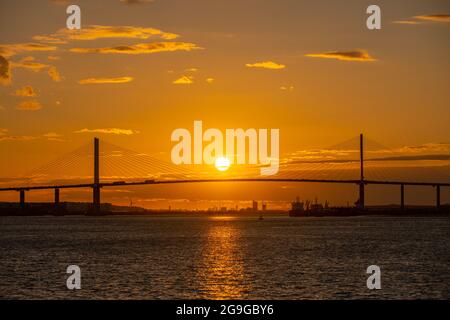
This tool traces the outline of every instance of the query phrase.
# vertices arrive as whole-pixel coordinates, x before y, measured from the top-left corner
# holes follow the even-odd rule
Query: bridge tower
[[[364,178],[364,157],[363,152],[364,154],[363,143],[363,134],[360,134],[360,173],[359,192],[359,207],[360,209],[364,209],[365,205]]]
[[[95,214],[93,215],[100,214],[100,180],[99,159],[99,140],[98,138],[94,138],[94,174],[93,195],[93,212],[91,213]]]

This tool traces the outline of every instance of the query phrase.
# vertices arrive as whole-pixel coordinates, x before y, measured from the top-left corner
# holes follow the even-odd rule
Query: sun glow
[[[215,167],[220,171],[226,171],[229,169],[230,165],[230,161],[228,158],[224,157],[218,157],[215,162]]]

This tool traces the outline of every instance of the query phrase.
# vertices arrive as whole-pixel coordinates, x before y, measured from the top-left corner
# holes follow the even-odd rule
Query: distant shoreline
[[[113,205],[109,203],[102,203],[100,214],[93,215],[92,203],[78,202],[46,203],[27,203],[21,207],[19,203],[13,202],[0,202],[0,216],[153,216],[157,215],[172,216],[176,215],[191,216],[221,216],[258,217],[262,219],[267,215],[291,216],[292,218],[313,217],[341,217],[364,216],[450,216],[450,204],[443,204],[438,208],[434,206],[405,206],[403,211],[399,205],[368,206],[364,209],[360,209],[355,207],[333,207],[321,208],[318,210],[255,210],[251,208],[220,210],[211,209],[207,210],[147,209],[135,206],[131,207]]]
[[[196,217],[246,217],[264,220],[265,218],[277,216],[284,217],[288,217],[292,219],[297,219],[313,217],[353,217],[374,216],[397,217],[446,217],[450,218],[450,212],[441,210],[439,211],[431,209],[429,210],[369,210],[357,212],[343,212],[339,213],[325,212],[319,212],[307,213],[300,216],[289,216],[289,211],[275,211],[262,213],[254,212],[218,212],[196,211],[156,211],[134,212],[121,211],[105,212],[95,215],[85,212],[80,211],[66,212],[47,212],[27,210],[21,210],[5,212],[0,212],[0,217],[26,217],[49,216],[59,217],[72,216],[100,217],[115,216],[142,217],[160,216],[169,217],[173,216]]]

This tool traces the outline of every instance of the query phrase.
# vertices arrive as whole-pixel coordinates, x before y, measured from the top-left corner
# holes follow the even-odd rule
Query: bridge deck
[[[121,181],[115,182],[101,183],[97,186],[103,187],[126,186],[148,185],[167,184],[194,183],[232,182],[275,182],[318,183],[354,184],[360,184],[361,180],[339,180],[317,179],[310,179],[268,178],[230,178],[228,179],[197,179],[175,180],[151,180],[131,182],[125,182]],[[6,188],[0,188],[0,191],[40,190],[53,189],[62,189],[85,188],[92,188],[96,185],[91,183],[92,184],[78,184],[56,185],[10,187]],[[380,185],[429,186],[437,187],[438,186],[450,186],[450,183],[420,182],[392,181],[363,180],[365,185],[373,184]]]

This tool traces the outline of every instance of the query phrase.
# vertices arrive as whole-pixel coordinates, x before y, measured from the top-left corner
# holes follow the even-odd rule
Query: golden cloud
[[[26,57],[18,62],[13,62],[12,61],[11,66],[17,68],[22,68],[30,70],[34,72],[38,72],[43,71],[43,70],[48,68],[47,72],[51,79],[56,82],[59,82],[63,80],[63,78],[60,74],[56,67],[47,64],[36,62],[34,57],[28,56],[30,57]]]
[[[46,43],[53,44],[66,44],[67,42],[67,41],[57,37],[49,35],[37,35],[32,37],[33,40]]]
[[[48,74],[53,81],[55,82],[59,82],[63,80],[63,78],[60,74],[56,67],[52,66],[48,68]]]
[[[53,51],[57,50],[57,47],[39,43],[23,43],[19,44],[6,44],[0,45],[0,55],[2,55],[6,57],[10,57],[17,54],[24,52],[39,51]]]
[[[393,21],[394,24],[398,24],[413,25],[417,25],[422,23],[417,21],[411,20],[396,20],[398,21]]]
[[[36,139],[36,137],[30,136],[23,136],[5,135],[0,135],[0,141],[27,141]]]
[[[283,69],[286,67],[285,65],[276,63],[272,61],[266,61],[264,62],[259,62],[250,64],[246,64],[247,67],[254,68],[258,68],[275,69]]]
[[[450,15],[444,14],[435,14],[433,15],[424,15],[416,16],[413,18],[420,20],[428,21],[439,22],[449,23],[450,21]]]
[[[450,143],[425,143],[425,144],[413,146],[404,146],[399,148],[393,149],[389,149],[374,151],[372,151],[373,153],[384,154],[392,153],[409,154],[425,153],[436,152],[450,152]]]
[[[116,77],[112,78],[90,78],[79,80],[78,83],[83,85],[90,84],[114,84],[127,83],[133,81],[133,77]]]
[[[30,100],[32,101],[25,101],[20,103],[16,108],[16,109],[26,111],[34,111],[42,109],[42,106],[39,102],[35,100]]]
[[[69,3],[69,0],[49,0],[52,2],[56,4],[65,4]]]
[[[49,65],[37,62],[35,62],[35,58],[30,56],[24,58],[18,62],[13,62],[11,63],[12,67],[18,68],[22,68],[30,70],[35,72],[39,72],[49,67]]]
[[[37,94],[34,89],[30,86],[23,86],[25,87],[16,90],[16,91],[12,94],[16,96],[29,97],[35,97]]]
[[[193,82],[193,77],[189,76],[182,76],[182,77],[178,79],[173,81],[173,84],[192,84]]]
[[[153,36],[156,36],[162,39],[168,40],[172,40],[179,37],[177,34],[165,32],[155,28],[128,26],[108,26],[94,25],[85,27],[79,30],[72,30],[65,28],[59,30],[55,33],[50,35],[38,35],[33,38],[34,40],[54,44],[63,44],[70,40],[87,41],[100,39],[117,38],[128,38],[147,39]]]
[[[207,83],[212,84],[213,83],[215,79],[213,78],[207,78],[206,81]]]
[[[89,53],[112,54],[147,54],[163,52],[184,51],[189,51],[203,49],[192,43],[178,42],[158,42],[156,43],[144,43],[133,45],[125,45],[112,47],[96,48],[74,48],[70,49],[71,52],[82,53]]]
[[[376,61],[378,60],[374,58],[365,50],[358,49],[351,51],[335,51],[320,53],[314,53],[304,55],[308,57],[318,58],[335,59],[343,61],[369,62]]]
[[[128,5],[144,4],[149,3],[154,1],[152,0],[120,0],[120,2],[121,2]]]
[[[49,141],[64,141],[59,134],[52,132],[47,133],[42,135],[43,136],[26,136],[22,135],[22,136],[13,135],[9,135],[7,129],[0,128],[0,141],[26,141],[44,138],[45,139]]]
[[[11,83],[11,74],[10,69],[11,66],[9,61],[4,57],[0,55],[0,83],[4,85],[7,85]]]
[[[125,135],[131,135],[139,133],[138,131],[127,129],[111,128],[91,129],[86,128],[73,132],[76,133],[102,133],[106,134]]]
[[[59,134],[52,132],[47,133],[42,135],[43,136],[23,136],[25,135],[20,136],[14,135],[10,135],[8,134],[8,130],[3,128],[0,128],[0,141],[23,141],[34,140],[40,138],[44,138],[50,141],[64,141]]]
[[[292,91],[294,90],[294,86],[290,85],[292,86],[281,86],[280,89],[284,91]]]
[[[383,158],[372,158],[366,159],[371,161],[394,160],[441,160],[450,159],[450,143],[427,143],[422,145],[410,146],[404,146],[392,149],[368,150],[367,153],[373,156],[386,156]],[[287,155],[282,161],[282,163],[319,163],[334,162],[338,163],[351,162],[357,162],[357,156],[360,150],[354,149],[344,149],[340,150],[334,149],[311,149],[307,150],[299,150]]]
[[[61,135],[54,132],[49,132],[43,135],[43,137],[47,139],[49,141],[56,141],[61,142],[65,140],[61,138]]]

